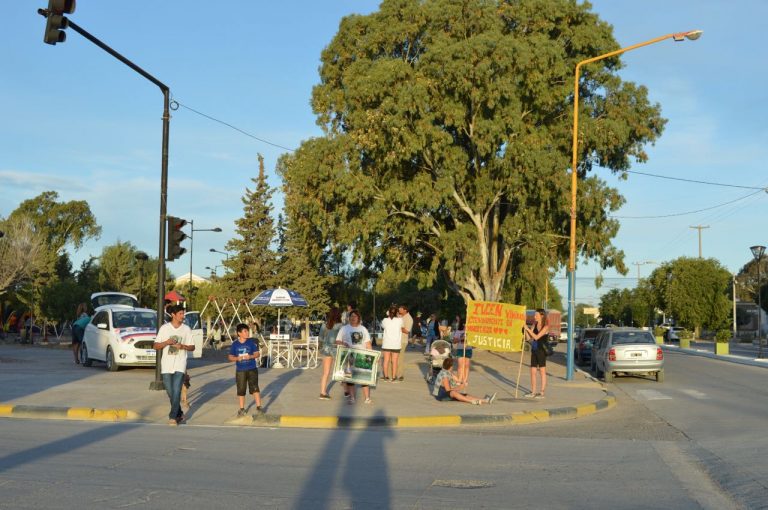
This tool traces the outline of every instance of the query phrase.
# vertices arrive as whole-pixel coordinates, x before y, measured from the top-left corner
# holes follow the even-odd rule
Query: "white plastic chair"
[[[270,334],[269,345],[269,366],[276,368],[284,368],[292,365],[292,360],[291,343],[288,335],[284,334]]]
[[[294,368],[300,368],[304,369],[309,368],[315,369],[318,365],[318,360],[319,340],[317,336],[313,336],[308,338],[306,342],[294,342],[292,346],[291,367]]]

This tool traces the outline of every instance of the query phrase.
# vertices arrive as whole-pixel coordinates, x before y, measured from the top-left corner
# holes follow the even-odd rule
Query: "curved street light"
[[[190,220],[190,258],[189,281],[189,289],[190,297],[192,293],[193,283],[192,275],[193,273],[193,266],[192,262],[193,258],[193,252],[194,232],[222,232],[221,228],[217,227],[209,229],[195,229],[193,220]]]
[[[229,259],[229,253],[211,248],[209,251],[215,253],[217,253],[225,255],[227,262]]]
[[[576,205],[577,183],[578,142],[579,82],[580,71],[582,66],[607,58],[619,55],[632,50],[669,39],[676,41],[695,40],[702,36],[703,30],[692,30],[685,32],[681,32],[669,34],[610,52],[578,62],[575,69],[574,88],[574,106],[572,152],[571,187],[570,234],[570,250],[568,274],[568,328],[567,351],[567,365],[566,380],[573,381],[574,363],[573,357],[575,302],[575,269],[576,247]]]

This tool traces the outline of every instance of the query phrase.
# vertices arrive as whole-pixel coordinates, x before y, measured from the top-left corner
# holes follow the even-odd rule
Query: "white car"
[[[80,348],[80,360],[83,366],[90,367],[94,360],[105,361],[107,370],[116,371],[122,366],[156,366],[156,352],[153,347],[156,336],[156,311],[122,304],[109,304],[97,307],[90,323],[86,326],[83,341]]]

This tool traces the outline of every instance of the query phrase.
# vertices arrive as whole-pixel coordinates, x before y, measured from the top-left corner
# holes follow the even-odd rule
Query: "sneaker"
[[[398,383],[399,382],[401,382],[405,379],[403,378],[405,377],[401,376],[396,379]]]
[[[173,419],[171,419],[168,421],[168,425],[171,426],[177,426],[178,424],[177,420]]]
[[[536,399],[544,399],[545,397],[543,393],[537,393],[535,396]]]
[[[245,416],[246,412],[244,408],[240,408],[238,411],[237,415],[238,417],[242,417]]]
[[[497,395],[497,393],[492,393],[487,399],[488,404],[492,404],[495,400]]]
[[[262,406],[257,406],[256,409],[257,412],[263,412],[263,410]]]
[[[526,393],[528,394],[524,395],[524,398],[533,398],[537,395],[539,394],[535,393]]]
[[[331,399],[330,395],[321,393],[318,398],[321,400],[329,400]]]
[[[477,399],[472,402],[473,405],[479,405],[481,404],[481,400],[479,399]]]
[[[372,402],[371,398],[366,398],[364,402],[366,404],[372,404]]]
[[[383,377],[382,380],[384,382],[389,382],[392,380],[388,377]]]
[[[355,398],[350,396],[347,401],[347,404],[350,405],[354,405],[355,403]]]
[[[398,383],[403,379],[392,378],[391,380],[390,378],[390,382],[393,383]]]

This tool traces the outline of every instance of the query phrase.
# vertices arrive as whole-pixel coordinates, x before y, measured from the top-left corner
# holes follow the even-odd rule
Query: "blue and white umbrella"
[[[280,334],[280,308],[293,306],[300,307],[308,307],[306,299],[297,292],[279,287],[275,289],[267,289],[256,296],[251,302],[252,305],[263,306],[269,306],[278,307],[278,329],[277,333]]]

